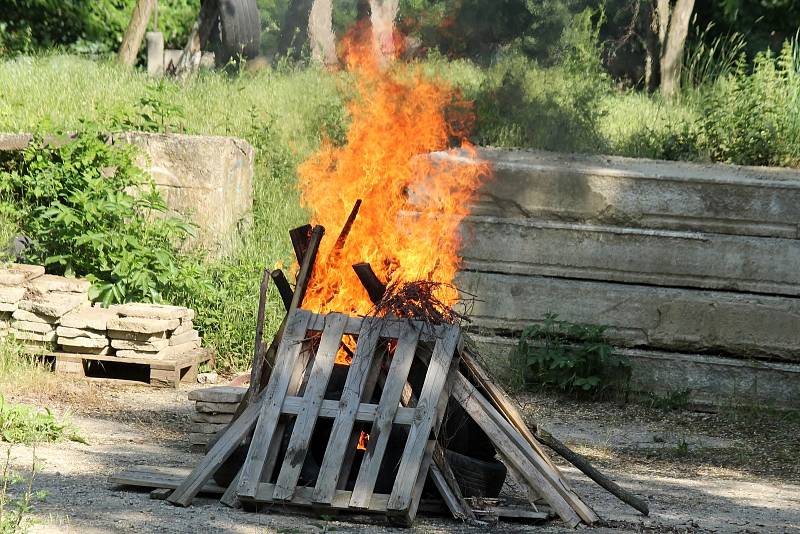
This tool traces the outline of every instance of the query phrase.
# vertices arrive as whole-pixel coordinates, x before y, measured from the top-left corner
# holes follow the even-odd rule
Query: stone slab
[[[190,352],[199,348],[200,344],[198,341],[175,346],[169,346],[157,352],[149,352],[137,350],[117,349],[115,354],[121,358],[148,358],[164,360],[170,360]]]
[[[26,295],[25,299],[21,300],[18,304],[19,309],[36,313],[42,315],[53,317],[61,317],[69,312],[82,307],[90,305],[86,296],[81,294],[67,295],[55,295],[44,293],[37,293],[30,291]]]
[[[56,327],[53,325],[40,322],[33,322],[16,320],[12,320],[10,324],[11,327],[17,330],[42,334],[48,334],[56,331]]]
[[[233,403],[237,404],[242,401],[248,388],[233,386],[215,386],[217,387],[202,388],[196,389],[189,392],[188,397],[190,401],[212,402],[219,403]]]
[[[194,423],[228,424],[233,418],[233,414],[217,414],[197,413],[193,413],[190,420]]]
[[[106,339],[106,332],[102,330],[96,330],[85,328],[75,328],[62,326],[58,326],[56,330],[58,336],[66,338],[76,338],[83,337],[97,339]]]
[[[115,339],[111,339],[111,346],[116,349],[129,350],[144,352],[156,353],[170,346],[170,341],[167,339],[161,339],[148,342],[143,342]]]
[[[54,342],[56,340],[57,336],[55,332],[42,334],[38,333],[22,331],[10,328],[8,333],[18,340],[31,341],[46,343]]]
[[[26,292],[25,287],[19,286],[0,286],[0,303],[15,304],[23,298]]]
[[[104,356],[112,354],[113,349],[108,346],[100,347],[85,347],[77,346],[61,345],[60,350],[64,352],[79,354],[90,355]]]
[[[164,319],[168,320],[175,319],[180,319],[193,317],[194,312],[186,307],[157,304],[139,303],[114,304],[108,308],[122,317],[136,317],[148,319]]]
[[[117,314],[107,309],[98,307],[92,307],[79,310],[67,314],[60,318],[60,325],[67,327],[81,329],[91,329],[97,331],[105,331],[109,320],[118,317]]]
[[[58,345],[65,347],[95,348],[100,349],[109,345],[107,338],[100,338],[78,337],[71,338],[67,337],[58,337]]]
[[[147,333],[147,334],[174,330],[181,322],[176,319],[152,319],[137,317],[118,317],[109,319],[107,326],[109,330],[117,330],[140,333]]]
[[[195,330],[190,330],[190,331],[177,335],[173,334],[169,339],[169,345],[174,346],[192,342],[196,341],[200,341],[199,333]]]
[[[45,270],[44,266],[23,264],[12,263],[10,264],[0,264],[0,285],[17,286],[21,285],[28,281],[38,277],[44,274]]]
[[[791,238],[800,238],[800,171],[790,169],[673,162],[616,157],[561,154],[542,151],[523,151],[492,149],[480,149],[477,156],[491,164],[495,176],[484,185],[473,213],[477,215],[549,219],[553,220],[730,234]],[[432,156],[469,164],[475,161],[467,156],[438,153]]]
[[[109,338],[114,339],[141,342],[151,342],[168,339],[167,331],[165,331],[150,333],[144,333],[130,332],[111,329],[113,330],[108,330],[107,334]]]
[[[660,287],[506,274],[461,271],[457,277],[458,286],[475,297],[471,316],[474,326],[505,331],[520,331],[530,324],[541,321],[547,313],[558,313],[561,319],[573,322],[608,325],[608,335],[615,343],[630,347],[645,347],[678,352],[713,352],[733,355],[743,358],[752,357],[800,362],[800,300],[786,297]]]
[[[717,356],[632,349],[619,349],[619,352],[629,357],[631,364],[631,379],[630,386],[633,391],[664,396],[685,392],[693,405],[708,406],[752,405],[795,410],[800,409],[800,365],[752,360],[741,360]],[[471,335],[481,354],[485,359],[489,368],[499,376],[507,378],[516,372],[510,365],[509,353],[517,343],[516,339],[507,337]]]
[[[800,240],[634,228],[481,216],[466,218],[462,226],[464,269],[470,270],[539,275],[680,287],[690,287],[800,296]]]
[[[192,423],[190,426],[190,432],[194,433],[205,434],[215,434],[226,427],[228,425],[225,423],[216,424],[212,423]]]
[[[87,294],[92,284],[87,280],[76,278],[45,274],[34,279],[27,283],[28,287],[39,291],[46,292],[75,293]]]
[[[58,318],[27,311],[25,310],[19,309],[14,311],[12,317],[16,320],[31,322],[36,322],[53,325],[59,322]]]
[[[189,433],[189,441],[190,445],[195,446],[206,446],[210,440],[213,435],[197,433]]]
[[[0,302],[0,313],[11,312],[13,312],[18,309],[18,307],[17,303],[6,303]]]
[[[193,321],[188,319],[182,319],[180,325],[172,332],[172,336],[178,336],[186,333],[194,329]]]
[[[238,403],[205,402],[198,401],[195,406],[196,411],[200,413],[223,414],[232,414],[237,410]]]

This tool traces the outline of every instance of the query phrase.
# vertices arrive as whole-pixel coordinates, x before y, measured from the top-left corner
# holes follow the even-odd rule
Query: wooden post
[[[135,7],[118,52],[118,59],[121,64],[128,66],[133,66],[144,36],[153,8],[153,0],[138,0]]]

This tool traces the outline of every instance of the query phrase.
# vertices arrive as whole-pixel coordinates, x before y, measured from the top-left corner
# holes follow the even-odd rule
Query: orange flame
[[[367,446],[369,439],[369,434],[363,431],[361,431],[359,438],[359,440],[356,449],[365,451],[367,450]]]
[[[387,69],[382,68],[368,40],[344,42],[346,64],[357,95],[348,106],[351,122],[344,147],[327,140],[299,169],[301,198],[311,213],[312,223],[324,225],[329,233],[322,242],[313,276],[302,307],[321,313],[336,311],[352,314],[367,314],[373,306],[350,265],[367,261],[385,284],[422,280],[452,283],[460,261],[458,224],[468,213],[468,207],[488,170],[486,165],[457,165],[426,157],[430,152],[448,149],[452,139],[460,140],[462,147],[474,155],[474,150],[465,138],[465,127],[470,121],[470,104],[459,100],[459,94],[446,83],[426,77],[418,67],[395,63]],[[341,229],[357,199],[362,199],[363,203],[343,249],[333,254],[336,233]],[[436,297],[450,305],[458,299],[457,291],[444,286]]]

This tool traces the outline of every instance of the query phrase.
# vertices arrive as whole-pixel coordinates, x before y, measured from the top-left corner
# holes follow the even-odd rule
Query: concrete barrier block
[[[614,343],[629,347],[648,347],[670,351],[722,353],[742,358],[750,357],[800,362],[800,301],[795,298],[614,283],[520,275],[461,271],[456,279],[460,287],[476,297],[472,318],[476,326],[495,330],[516,332],[533,323],[541,321],[548,312],[558,313],[561,319],[573,322],[607,325],[609,337]]]
[[[613,226],[480,216],[466,218],[462,225],[464,268],[470,270],[553,276],[667,286],[731,290],[800,296],[800,240],[621,227]]]

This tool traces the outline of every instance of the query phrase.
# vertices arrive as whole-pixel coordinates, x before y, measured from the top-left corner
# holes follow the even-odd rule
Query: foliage
[[[0,394],[0,438],[4,441],[11,443],[20,443],[28,445],[39,442],[56,442],[65,439],[86,443],[73,426],[67,421],[57,417],[48,409],[43,412],[33,407],[19,404],[8,403]]]
[[[602,326],[579,324],[559,320],[556,314],[547,314],[541,324],[532,325],[524,330],[512,356],[513,360],[522,366],[528,381],[569,391],[599,392],[610,386],[618,384],[629,376],[630,364],[626,358],[614,352],[613,348],[607,342],[604,334],[606,328]]]
[[[47,492],[42,491],[33,492],[33,483],[37,469],[35,449],[29,475],[26,476],[17,472],[11,465],[11,447],[8,447],[2,470],[2,483],[0,487],[0,534],[21,534],[27,532],[31,524],[30,518],[33,508],[33,500],[43,500]],[[12,494],[15,486],[22,486],[22,494],[17,496]]]
[[[41,49],[56,46],[68,47],[75,51],[102,53],[114,51],[119,45],[137,0],[0,0],[0,51],[29,53]],[[182,46],[199,9],[200,0],[159,0],[159,30],[164,32],[166,45]]]
[[[699,28],[696,15],[690,29],[695,35],[690,35],[684,55],[684,63],[681,73],[681,85],[685,88],[697,88],[710,85],[722,78],[736,72],[737,67],[741,60],[746,46],[746,41],[743,35],[738,33],[711,36],[714,28],[713,22],[708,24],[703,30]]]
[[[190,225],[178,218],[166,215],[166,204],[147,175],[135,166],[133,149],[129,146],[107,143],[91,124],[74,139],[61,144],[46,142],[40,137],[21,153],[17,167],[0,175],[0,195],[10,200],[21,229],[34,242],[27,255],[30,260],[44,263],[51,271],[86,277],[93,282],[91,296],[105,303],[132,301],[161,301],[165,292],[181,288],[202,288],[202,282],[195,279],[196,269],[179,255],[179,246],[191,231]]]

